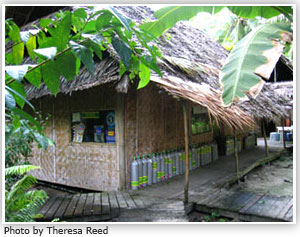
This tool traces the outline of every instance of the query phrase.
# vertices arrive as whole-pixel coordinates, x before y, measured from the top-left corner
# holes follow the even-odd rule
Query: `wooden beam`
[[[269,151],[268,146],[266,133],[265,124],[265,119],[262,119],[263,134],[264,135],[265,149],[265,156],[268,157],[269,155]]]
[[[124,94],[119,93],[118,92],[116,96],[117,98],[117,102],[115,114],[116,132],[117,153],[117,160],[119,167],[119,190],[124,190],[126,187],[126,180],[128,179],[127,174],[129,174],[128,168],[126,164],[125,141],[125,106],[124,101],[125,97]]]
[[[281,151],[270,155],[271,156],[265,157],[255,162],[243,170],[239,173],[240,175],[239,179],[240,178],[244,176],[257,167],[263,164],[265,164],[274,160],[278,158],[283,154],[284,150]],[[219,187],[229,187],[233,185],[237,180],[238,182],[238,179],[235,175],[235,177],[228,179],[230,180],[225,181],[222,183],[217,186]]]
[[[286,148],[285,136],[284,129],[284,121],[285,121],[282,117],[282,130],[283,142],[283,146],[285,150]]]
[[[235,160],[236,172],[236,176],[238,180],[239,178],[239,164],[238,155],[237,140],[236,134],[236,130],[234,127],[234,154]]]
[[[188,123],[187,108],[185,100],[183,103],[184,127],[185,145],[185,170],[185,180],[184,197],[184,203],[186,204],[188,203],[188,199],[189,181],[189,156],[188,158],[189,152],[189,146],[188,129]]]

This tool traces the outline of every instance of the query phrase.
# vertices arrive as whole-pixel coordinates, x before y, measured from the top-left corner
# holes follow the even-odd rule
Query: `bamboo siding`
[[[125,97],[125,141],[126,170],[126,186],[129,187],[130,183],[130,166],[133,156],[164,151],[184,146],[184,138],[183,115],[182,102],[174,98],[158,88],[154,83],[150,83],[147,87],[137,91],[134,87],[129,90]],[[213,138],[212,132],[200,134],[191,136],[191,144],[211,142]]]
[[[49,124],[44,131],[56,144],[55,148],[49,147],[47,151],[39,150],[35,145],[33,148],[33,156],[31,160],[32,163],[41,167],[41,170],[33,172],[36,177],[41,180],[72,186],[96,190],[114,191],[118,190],[120,185],[119,174],[119,166],[117,150],[117,144],[93,143],[75,143],[71,142],[71,113],[79,111],[82,112],[86,111],[116,109],[116,93],[112,91],[108,86],[103,87],[97,87],[89,90],[77,92],[73,92],[71,97],[59,94],[55,99],[52,97],[44,97],[35,102],[36,107],[43,111],[43,115],[49,114],[51,115]]]

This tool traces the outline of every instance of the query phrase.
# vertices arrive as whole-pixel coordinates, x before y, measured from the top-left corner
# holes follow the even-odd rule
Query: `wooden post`
[[[266,133],[265,124],[265,119],[262,119],[263,134],[264,135],[265,149],[265,154],[267,158],[269,155],[269,151],[268,146]]]
[[[282,130],[283,140],[283,144],[285,150],[286,148],[285,136],[284,129],[284,119],[282,119]]]
[[[237,141],[236,134],[236,130],[234,127],[234,154],[235,158],[236,170],[236,176],[239,181],[239,168],[238,153]]]
[[[188,158],[189,152],[189,146],[188,129],[188,121],[187,112],[186,103],[184,100],[183,105],[184,125],[185,146],[185,180],[184,197],[184,202],[185,204],[188,203],[188,199],[189,181],[189,156]]]

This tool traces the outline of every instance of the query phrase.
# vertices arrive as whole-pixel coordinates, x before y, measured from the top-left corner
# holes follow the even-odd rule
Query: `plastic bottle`
[[[133,160],[131,164],[131,189],[133,190],[137,190],[139,185],[139,181],[138,168],[138,163],[136,159],[136,155],[135,157],[134,155]]]

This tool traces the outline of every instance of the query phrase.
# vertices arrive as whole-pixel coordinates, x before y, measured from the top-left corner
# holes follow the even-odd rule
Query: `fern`
[[[5,169],[5,176],[14,175],[22,175],[30,171],[35,169],[39,169],[40,167],[32,165],[17,165],[15,166],[9,167]]]
[[[48,197],[46,193],[42,190],[31,190],[33,186],[37,181],[34,177],[26,173],[32,170],[40,167],[29,165],[20,165],[18,166],[10,167],[5,169],[5,173],[6,177],[16,175],[21,175],[25,174],[21,179],[14,183],[10,189],[10,190],[5,189],[5,220],[8,222],[30,222],[34,221],[34,217],[38,211],[40,207],[44,204]]]

